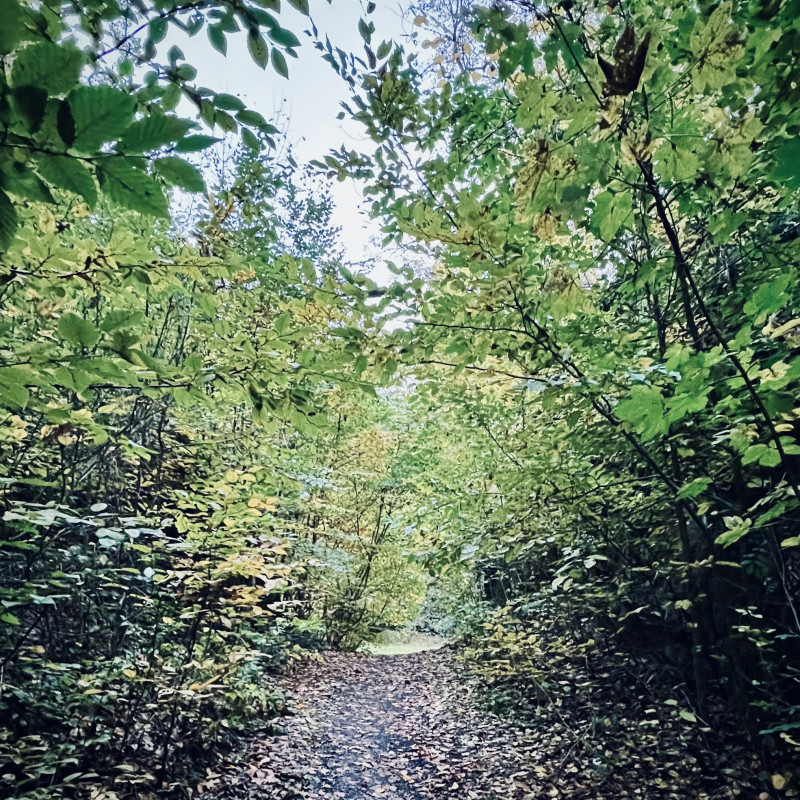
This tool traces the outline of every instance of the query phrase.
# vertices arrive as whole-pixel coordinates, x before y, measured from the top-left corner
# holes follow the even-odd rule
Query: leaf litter
[[[579,703],[559,702],[526,720],[524,724],[500,717],[483,708],[479,686],[468,674],[464,662],[448,649],[395,656],[330,652],[302,664],[280,682],[290,697],[290,716],[273,721],[271,733],[257,737],[223,766],[209,771],[196,793],[207,800],[441,800],[544,800],[548,798],[590,798],[594,800],[625,798],[663,798],[673,800],[764,797],[754,755],[728,741],[718,741],[725,752],[712,752],[714,745],[685,720],[677,723],[673,709],[666,705],[662,714],[648,707],[640,720],[632,706],[620,723],[618,695],[608,697],[609,709],[595,709],[590,720]],[[616,712],[615,724],[607,726],[605,712]],[[568,720],[571,713],[584,718]]]

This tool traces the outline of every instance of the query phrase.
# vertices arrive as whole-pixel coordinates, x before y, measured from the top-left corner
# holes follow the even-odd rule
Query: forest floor
[[[549,723],[523,726],[500,718],[481,708],[473,682],[466,678],[460,661],[447,649],[400,655],[326,653],[317,661],[305,662],[282,682],[293,699],[291,716],[280,721],[281,734],[253,738],[249,747],[209,774],[199,789],[200,797],[215,800],[356,800],[371,798],[390,800],[507,800],[657,798],[694,799],[762,797],[752,761],[742,764],[743,751],[736,749],[727,753],[697,752],[695,738],[681,738],[683,728],[666,723],[654,734],[644,726],[636,740],[607,731],[606,750],[596,750],[597,742],[576,740],[563,725],[568,708],[556,708]],[[716,761],[712,775],[706,770],[708,758]]]

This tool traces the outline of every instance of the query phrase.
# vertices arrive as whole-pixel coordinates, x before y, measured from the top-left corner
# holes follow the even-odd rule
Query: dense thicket
[[[372,137],[374,153],[335,151],[319,166],[332,177],[364,180],[395,256],[393,285],[381,287],[343,264],[325,184],[275,152],[277,128],[233,96],[199,86],[172,33],[205,34],[218,51],[239,31],[256,65],[284,76],[299,39],[277,21],[278,3],[28,4],[0,0],[0,478],[3,512],[0,546],[0,793],[20,798],[184,796],[204,765],[254,720],[270,720],[284,706],[269,674],[308,647],[356,648],[380,629],[416,618],[463,637],[474,670],[495,688],[495,700],[520,714],[563,707],[554,670],[575,677],[589,706],[624,684],[645,704],[666,698],[677,720],[706,732],[733,711],[767,758],[798,746],[798,457],[800,453],[797,145],[796,10],[790,2],[680,6],[646,3],[482,6],[426,0],[414,8],[419,46],[409,55],[362,20],[363,57],[316,44],[354,90],[347,109]]]

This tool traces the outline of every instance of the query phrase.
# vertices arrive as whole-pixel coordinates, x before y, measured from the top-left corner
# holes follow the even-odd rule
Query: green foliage
[[[277,248],[279,220],[262,208],[256,239],[242,223],[252,211],[248,198],[291,194],[300,219],[319,221],[319,207],[286,183],[291,175],[267,157],[243,159],[193,224],[201,232],[199,245],[186,245],[170,230],[98,200],[93,212],[75,200],[18,206],[21,224],[6,254],[0,309],[0,438],[2,506],[0,657],[4,678],[0,748],[3,787],[16,797],[66,797],[75,792],[114,791],[117,797],[137,797],[156,781],[177,797],[201,777],[203,766],[257,719],[280,713],[284,701],[271,689],[271,673],[298,654],[307,603],[322,575],[307,563],[305,537],[284,509],[303,502],[300,483],[287,475],[293,457],[284,439],[308,438],[308,461],[316,463],[314,441],[331,423],[326,400],[338,380],[350,379],[359,350],[342,348],[336,325],[366,336],[369,318],[335,299],[341,287],[331,271],[319,276],[308,260]],[[112,157],[96,168],[102,184],[128,170],[151,183],[148,173],[128,165],[129,157]],[[166,170],[182,180],[185,162],[165,156]],[[322,246],[315,253],[322,265],[332,256]],[[318,242],[335,242],[335,231],[325,231]]]
[[[171,26],[207,36],[220,53],[240,30],[255,64],[285,77],[298,39],[258,2],[136,6],[124,12],[127,35],[117,36],[118,7],[38,6],[0,0],[0,489],[0,656],[3,678],[0,781],[15,797],[140,796],[148,785],[178,797],[253,715],[281,711],[269,672],[298,653],[298,641],[350,649],[434,606],[466,639],[473,668],[495,687],[503,706],[553,702],[546,673],[592,659],[604,649],[647,661],[692,698],[682,720],[713,719],[714,697],[724,697],[766,749],[796,745],[798,535],[798,242],[793,9],[789,2],[704,6],[574,4],[536,10],[526,3],[474,8],[456,21],[425,1],[440,34],[428,42],[431,64],[384,42],[374,52],[375,26],[361,20],[366,62],[318,41],[323,57],[355,90],[348,109],[375,143],[372,155],[341,149],[317,165],[332,179],[362,179],[386,238],[409,262],[427,258],[425,273],[390,263],[395,281],[384,287],[343,265],[328,190],[275,149],[278,128],[236,97],[194,85],[196,72],[176,46],[158,54]],[[242,135],[232,174],[216,153],[217,130]],[[198,123],[175,115],[181,97],[195,105]],[[183,195],[209,191],[198,211]],[[202,169],[180,156],[205,151]]]
[[[93,207],[99,191],[118,205],[150,216],[168,217],[168,204],[161,184],[148,173],[148,165],[157,155],[156,171],[168,185],[199,193],[205,188],[200,175],[189,165],[160,151],[189,152],[209,146],[216,140],[192,132],[198,125],[174,114],[181,95],[193,103],[203,124],[230,132],[241,131],[246,138],[274,133],[274,127],[239,101],[235,120],[227,113],[225,96],[192,84],[196,71],[176,46],[168,50],[169,67],[160,64],[158,47],[172,25],[196,35],[208,19],[220,19],[207,29],[213,45],[225,52],[225,32],[234,33],[244,26],[254,61],[263,68],[267,66],[269,52],[261,32],[264,28],[272,40],[271,59],[276,72],[285,77],[289,74],[284,52],[294,56],[300,40],[257,3],[184,5],[142,4],[124,11],[112,6],[100,13],[88,5],[61,4],[49,5],[46,15],[18,0],[4,0],[2,15],[5,21],[0,46],[3,67],[0,79],[0,255],[10,248],[19,220],[12,201],[56,203],[54,192],[66,191],[80,195]],[[124,18],[126,34],[119,36],[117,23]],[[95,80],[87,85],[89,67]]]
[[[421,565],[410,560],[418,544],[414,526],[407,525],[408,515],[413,514],[418,487],[416,469],[408,469],[414,463],[419,470],[419,431],[409,418],[405,404],[388,398],[382,400],[354,397],[337,390],[329,396],[329,413],[337,416],[336,432],[313,444],[314,456],[298,453],[295,462],[304,463],[303,472],[293,473],[303,488],[300,496],[305,517],[295,528],[303,543],[298,550],[318,567],[310,582],[309,610],[317,610],[327,643],[339,649],[354,650],[385,627],[396,627],[416,617],[428,586]]]
[[[389,243],[425,254],[434,266],[424,282],[403,267],[396,268],[405,314],[415,322],[393,334],[397,362],[416,370],[417,392],[434,408],[450,407],[461,416],[450,424],[460,472],[426,509],[431,567],[453,572],[476,562],[479,588],[494,602],[540,603],[568,629],[582,609],[591,614],[586,638],[607,638],[669,666],[688,684],[701,716],[713,694],[726,696],[753,734],[795,717],[798,557],[796,532],[799,485],[797,265],[800,228],[796,180],[781,181],[791,159],[797,173],[795,84],[772,76],[790,74],[796,59],[791,2],[694,7],[634,2],[623,9],[587,2],[544,9],[521,3],[470,9],[466,36],[438,3],[424,3],[418,24],[435,26],[426,46],[438,54],[428,65],[397,47],[362,75],[331,59],[346,80],[360,87],[349,108],[375,143],[371,155],[343,149],[324,159],[329,176],[364,179]],[[478,54],[471,71],[444,66],[442,49],[454,43],[456,54]]]

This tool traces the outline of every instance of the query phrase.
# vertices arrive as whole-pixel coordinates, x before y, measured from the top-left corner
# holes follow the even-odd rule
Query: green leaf
[[[742,457],[742,464],[745,465],[759,461],[762,456],[767,452],[769,448],[766,444],[754,444],[747,448]]]
[[[148,27],[148,36],[151,42],[155,44],[163,40],[166,36],[168,28],[168,24],[166,19],[162,17],[157,17],[151,21]]]
[[[759,465],[767,467],[777,467],[781,462],[780,454],[775,447],[769,446],[759,459]]]
[[[777,148],[774,154],[775,164],[770,176],[775,183],[788,193],[796,191],[800,185],[800,141],[794,136]]]
[[[160,186],[147,173],[131,164],[128,160],[121,158],[103,159],[102,165],[98,167],[98,177],[103,190],[113,202],[129,209],[153,216],[165,218],[169,218],[169,208],[167,200]]]
[[[32,165],[16,163],[13,169],[8,171],[3,177],[4,187],[7,193],[11,196],[15,195],[28,201],[46,203],[54,203],[55,201],[48,187],[32,169]]]
[[[235,119],[228,113],[222,110],[216,110],[214,113],[214,123],[220,127],[224,132],[233,132],[237,130],[238,126]]]
[[[154,163],[155,170],[171,185],[180,187],[190,192],[201,192],[205,190],[205,183],[202,174],[197,167],[177,157],[158,158]]]
[[[214,95],[214,99],[213,101],[216,108],[228,111],[239,111],[245,108],[245,103],[237,96],[225,93],[219,93]]]
[[[45,114],[48,98],[47,92],[42,88],[31,86],[22,86],[13,90],[11,95],[15,106],[20,115],[26,120],[28,129],[32,133],[38,131],[42,124]]]
[[[181,61],[185,60],[185,55],[181,48],[176,45],[172,45],[168,50],[167,57],[171,66],[175,66]]]
[[[683,392],[675,395],[667,399],[666,404],[669,410],[666,416],[666,421],[671,424],[680,420],[689,414],[696,413],[704,409],[707,404],[707,399],[706,394],[710,392],[712,388],[710,385],[703,388],[703,393],[693,394],[689,392]]]
[[[292,32],[281,27],[273,27],[268,32],[268,36],[277,43],[287,48],[294,48],[300,46],[300,41]]]
[[[800,536],[794,536],[782,540],[780,544],[781,548],[800,547]]]
[[[770,282],[761,285],[744,305],[744,312],[750,316],[754,316],[756,324],[761,324],[767,316],[781,309],[790,299],[786,291],[792,280],[791,276],[784,274]]]
[[[711,478],[700,477],[681,487],[676,496],[680,499],[694,498],[701,494],[707,489],[711,482]]]
[[[100,326],[101,330],[107,332],[114,332],[126,328],[131,328],[141,324],[145,321],[145,315],[141,312],[136,312],[125,310],[112,310],[106,314]]]
[[[241,123],[248,126],[260,128],[268,123],[260,113],[247,109],[245,109],[236,114],[236,119]]]
[[[58,44],[48,41],[40,41],[35,44],[29,45],[15,55],[11,71],[10,82],[13,87],[32,86],[45,90],[51,95],[59,95],[71,90],[78,84],[81,71],[85,61],[85,57],[82,51],[73,44]]]
[[[303,277],[307,282],[312,283],[317,279],[317,273],[313,261],[308,258],[304,258],[298,263]]]
[[[74,148],[83,152],[93,152],[99,149],[102,144],[119,138],[130,123],[136,103],[131,96],[120,90],[110,86],[82,86],[70,93],[68,100],[75,126]]]
[[[308,0],[289,0],[289,4],[298,11],[303,14],[307,16],[309,15],[309,5]]]
[[[724,521],[729,530],[716,537],[715,544],[723,547],[727,547],[737,542],[749,532],[752,526],[752,521],[749,519],[744,520],[739,517],[725,517]]]
[[[0,368],[0,401],[7,407],[18,409],[25,409],[30,398],[30,394],[26,386],[27,375],[24,368],[20,367],[8,367],[6,368]]]
[[[67,190],[84,198],[91,208],[96,204],[98,195],[97,187],[94,177],[86,166],[79,160],[70,156],[57,156],[41,155],[37,162],[37,169],[41,176],[54,187]]]
[[[664,408],[663,397],[659,389],[653,386],[634,386],[631,390],[630,397],[616,405],[615,414],[619,419],[632,422],[636,431],[640,433],[644,442],[660,434],[666,433],[668,429],[668,424],[664,418]]]
[[[60,317],[57,329],[60,337],[67,342],[84,347],[91,348],[98,342],[100,334],[96,327],[89,321],[84,319],[76,314],[71,312],[67,312]]]
[[[0,188],[0,252],[5,251],[12,242],[18,223],[16,209],[7,195]]]
[[[242,139],[247,147],[256,152],[261,151],[261,144],[257,138],[249,128],[242,128],[241,133]]]
[[[269,62],[269,53],[268,48],[264,40],[257,28],[251,28],[248,33],[247,43],[249,52],[254,62],[264,70]]]
[[[176,68],[175,73],[180,80],[187,81],[193,80],[197,74],[197,70],[192,64],[184,63]]]
[[[595,205],[590,222],[591,229],[599,235],[602,240],[607,243],[612,239],[632,211],[632,197],[630,193],[624,194],[615,194],[606,190],[595,198]]]
[[[7,55],[17,48],[24,32],[24,13],[20,3],[15,0],[0,0],[0,18],[3,22],[0,26],[0,55]]]
[[[272,65],[276,72],[284,78],[288,78],[288,67],[285,58],[281,52],[274,48],[272,48],[271,59]]]
[[[177,141],[182,138],[193,125],[191,121],[175,117],[158,114],[154,114],[134,122],[128,127],[118,144],[118,149],[125,152],[138,154],[153,150]]]
[[[180,153],[197,152],[205,149],[222,140],[218,137],[202,134],[204,135],[194,135],[185,137],[176,144],[175,151]]]
[[[207,36],[212,47],[223,55],[226,55],[227,51],[227,42],[224,30],[220,24],[216,24],[214,25],[210,25],[207,29]]]

